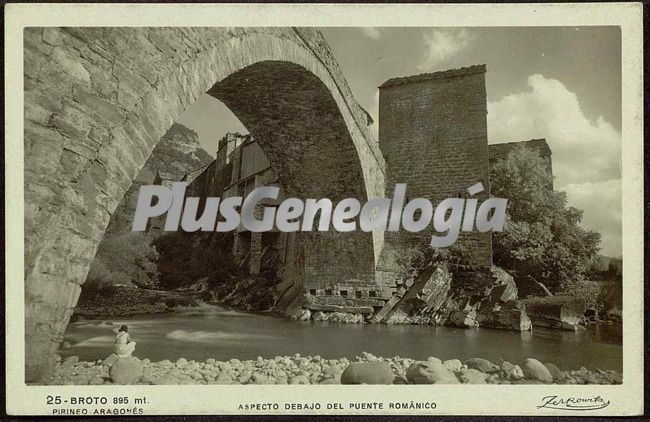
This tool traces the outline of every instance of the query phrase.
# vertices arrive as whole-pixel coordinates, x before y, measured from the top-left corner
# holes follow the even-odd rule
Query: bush
[[[91,266],[84,286],[85,296],[101,293],[107,293],[107,289],[111,289],[117,285],[122,285],[142,287],[156,287],[158,276],[157,267],[158,253],[155,247],[151,245],[151,239],[148,235],[140,233],[128,233],[105,237],[100,244],[94,261]]]
[[[598,313],[603,309],[604,295],[604,291],[602,288],[600,283],[594,281],[582,280],[572,280],[566,284],[563,293],[577,298],[583,301],[587,309],[588,308],[593,309]]]
[[[214,284],[229,279],[237,273],[237,266],[232,257],[231,249],[233,242],[233,232],[194,233],[175,232],[166,234],[155,239],[154,244],[160,254],[158,269],[160,284],[166,288],[176,288],[190,285],[200,279],[207,277],[210,284]]]
[[[544,284],[553,293],[565,289],[572,280],[582,280],[595,261],[599,250],[600,234],[586,229],[581,226],[582,211],[567,205],[566,193],[549,189],[553,175],[548,171],[542,158],[523,146],[514,150],[504,159],[492,166],[490,173],[491,192],[494,196],[507,198],[506,225],[503,232],[493,233],[494,264],[507,270],[516,272],[523,279],[531,278]]]

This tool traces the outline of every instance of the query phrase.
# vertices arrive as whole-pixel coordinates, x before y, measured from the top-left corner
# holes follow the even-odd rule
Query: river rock
[[[457,310],[451,313],[446,323],[448,326],[465,328],[466,327],[478,327],[479,325],[476,319],[477,314],[475,309],[472,308],[467,310]]]
[[[546,362],[548,363],[544,363],[544,366],[548,369],[551,374],[554,381],[557,381],[562,379],[563,378],[563,374],[561,370],[555,365],[552,363]]]
[[[486,359],[480,358],[472,358],[464,362],[466,366],[471,369],[475,369],[485,373],[491,373],[499,370],[499,367],[497,365]]]
[[[443,365],[448,369],[453,372],[456,372],[461,370],[462,366],[463,365],[461,361],[457,359],[450,359],[452,360],[447,360],[443,362]]]
[[[318,322],[324,322],[328,320],[328,315],[321,311],[315,311],[311,316],[312,320]]]
[[[64,368],[71,368],[79,361],[79,357],[77,356],[70,356],[66,358],[61,365]]]
[[[403,375],[396,375],[394,379],[393,384],[400,385],[406,384],[410,384],[407,378]]]
[[[523,367],[523,371],[526,378],[531,379],[535,379],[545,383],[553,383],[553,377],[551,373],[542,363],[537,360],[532,358],[529,358],[524,361]]]
[[[307,309],[300,309],[296,314],[296,319],[300,321],[309,321],[311,317],[311,311]]]
[[[89,381],[89,385],[100,385],[104,383],[104,381],[103,377],[99,376],[95,376]]]
[[[136,357],[121,357],[110,367],[109,374],[114,383],[123,385],[136,383],[142,376],[143,372],[143,367],[141,362]]]
[[[503,361],[501,365],[501,370],[504,378],[511,380],[516,380],[523,379],[524,375],[523,371],[520,366],[511,363],[507,361]]]
[[[433,361],[427,361],[425,362],[415,362],[407,369],[406,377],[409,381],[415,384],[458,384],[459,382],[455,375],[441,363]]]
[[[292,377],[288,380],[289,385],[306,385],[310,384],[310,382],[307,376],[303,375],[298,375],[293,377]]]
[[[458,377],[463,383],[470,384],[485,384],[488,374],[482,372],[475,369],[464,369],[458,372]]]
[[[119,358],[115,353],[111,353],[110,355],[105,358],[102,362],[102,365],[108,366],[109,367],[113,365]]]
[[[341,384],[392,384],[394,377],[394,375],[388,363],[381,361],[374,361],[372,362],[360,362],[350,363],[346,368],[341,375]]]

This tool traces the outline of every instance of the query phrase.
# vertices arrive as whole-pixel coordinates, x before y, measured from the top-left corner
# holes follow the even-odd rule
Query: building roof
[[[534,139],[525,141],[521,141],[502,143],[488,145],[488,149],[490,158],[493,158],[507,155],[511,150],[520,145],[533,150],[543,157],[551,156],[552,152],[545,138],[541,138],[539,139]]]
[[[379,86],[380,89],[390,87],[413,83],[416,83],[434,80],[442,80],[457,77],[475,74],[485,73],[487,70],[485,63],[480,65],[475,65],[461,68],[422,74],[404,77],[391,78]]]

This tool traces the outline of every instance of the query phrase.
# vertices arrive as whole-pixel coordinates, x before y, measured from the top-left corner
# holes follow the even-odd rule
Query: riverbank
[[[198,362],[181,358],[174,362],[167,360],[156,362],[132,357],[119,359],[114,355],[94,362],[80,361],[75,355],[57,363],[52,374],[44,383],[48,385],[93,385],[118,384],[163,385],[194,384],[433,384],[621,384],[622,375],[612,370],[588,369],[583,367],[579,370],[562,370],[552,363],[543,363],[531,358],[518,363],[504,361],[494,362],[480,358],[469,359],[464,362],[454,359],[442,361],[434,357],[421,361],[397,356],[391,357],[380,357],[364,352],[353,361],[346,358],[330,359],[319,356],[278,356],[268,359],[259,357],[255,360],[237,360],[219,361],[212,359]]]
[[[73,320],[86,319],[100,319],[151,314],[172,313],[178,307],[199,306],[203,297],[207,299],[209,295],[188,291],[163,290],[147,289],[123,285],[113,287],[109,293],[96,295],[91,298],[77,304],[73,316]]]

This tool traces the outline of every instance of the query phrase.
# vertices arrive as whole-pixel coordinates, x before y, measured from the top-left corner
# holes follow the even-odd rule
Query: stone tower
[[[406,183],[408,188],[406,193],[407,199],[419,197],[428,199],[435,205],[447,197],[468,197],[467,188],[478,182],[483,182],[486,192],[476,196],[480,202],[487,197],[489,190],[489,179],[486,88],[485,81],[486,65],[478,65],[465,68],[391,79],[379,86],[379,145],[387,164],[386,183],[386,195],[390,197],[396,183]],[[482,267],[490,266],[492,261],[491,234],[474,232],[460,234],[458,243],[470,251],[470,264]],[[420,233],[396,232],[386,232],[384,251],[388,253],[408,246],[425,247],[429,244],[433,231],[432,227]],[[391,265],[384,260],[380,260],[378,272],[389,271]],[[390,280],[384,279],[385,284],[390,284]]]

